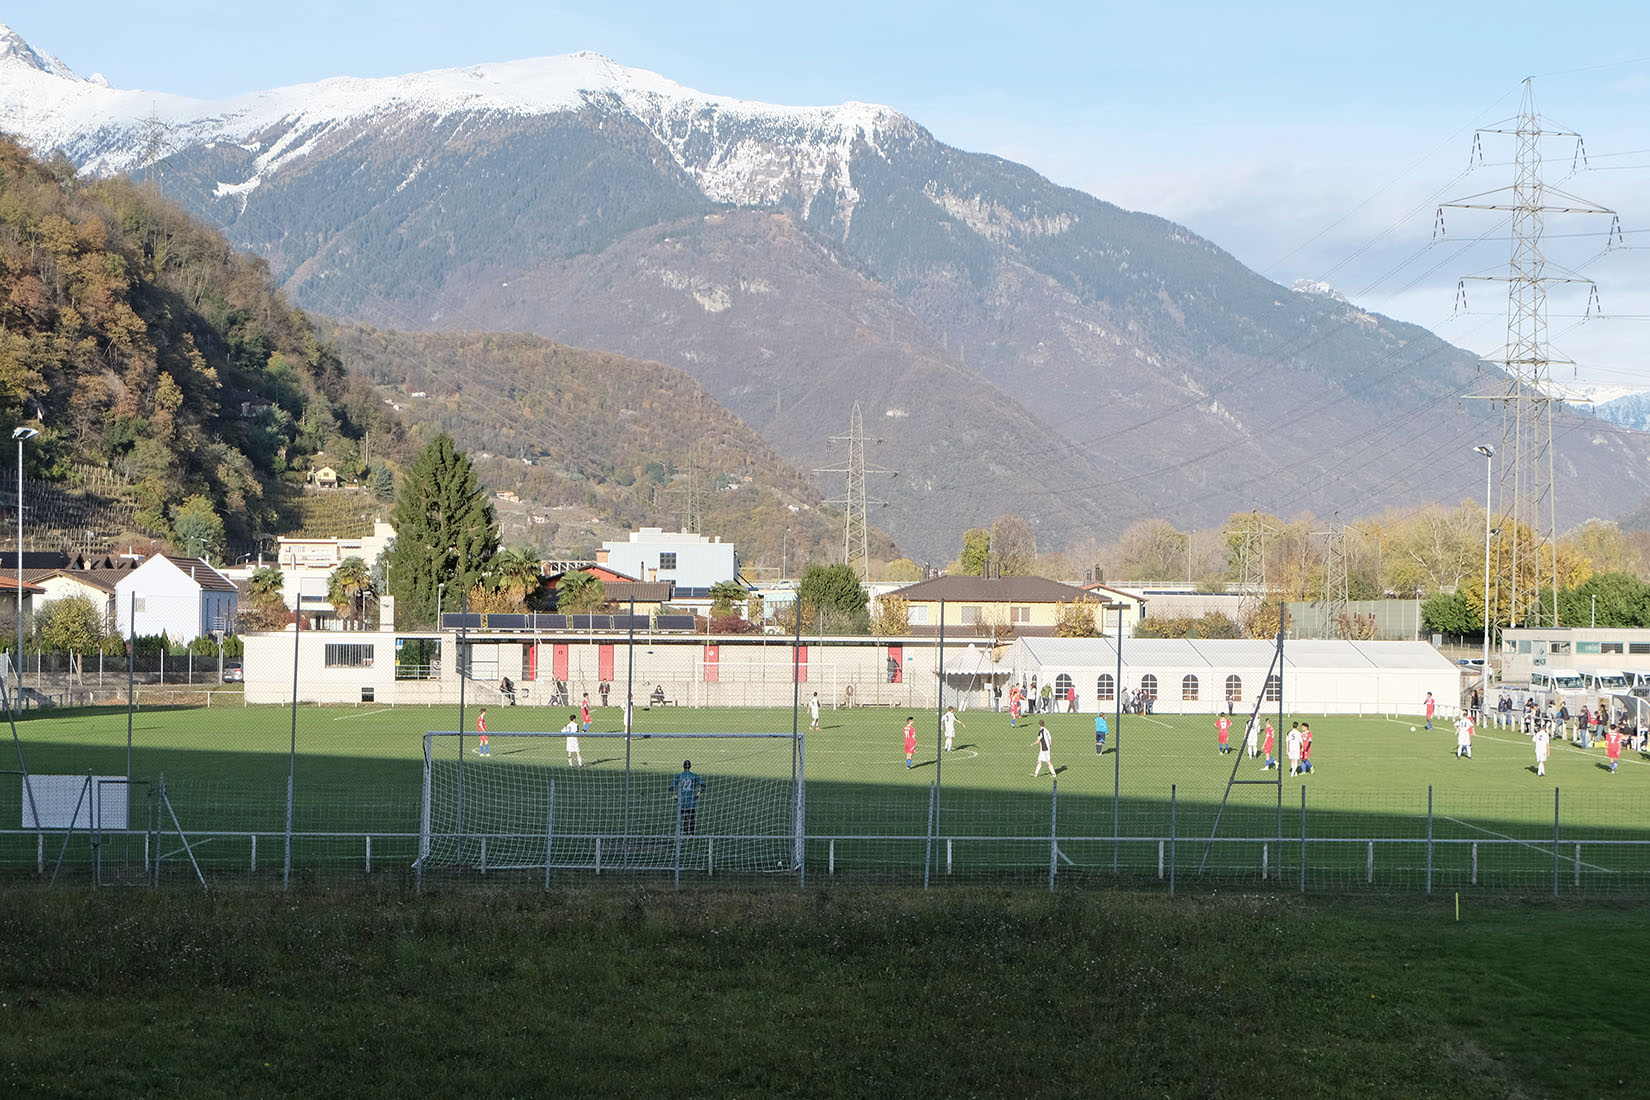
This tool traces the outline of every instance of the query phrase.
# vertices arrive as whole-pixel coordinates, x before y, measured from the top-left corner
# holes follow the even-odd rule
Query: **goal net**
[[[804,790],[797,743],[792,734],[634,734],[586,733],[578,736],[582,762],[568,754],[565,733],[492,732],[485,757],[474,734],[430,732],[425,737],[418,869],[418,875],[536,871],[548,878],[551,871],[699,873],[787,873],[801,868],[804,831]]]

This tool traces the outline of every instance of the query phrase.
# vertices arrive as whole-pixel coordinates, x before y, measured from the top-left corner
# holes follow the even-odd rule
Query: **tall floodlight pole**
[[[1120,833],[1119,799],[1120,795],[1120,751],[1122,672],[1121,646],[1123,626],[1123,613],[1126,605],[1120,601],[1102,605],[1105,611],[1115,610],[1117,614],[1117,628],[1114,646],[1116,653],[1116,679],[1114,683],[1114,696],[1115,708],[1113,738],[1114,774],[1114,874],[1118,869],[1118,840]]]
[[[14,429],[13,438],[17,444],[17,549],[16,570],[17,592],[17,641],[15,677],[16,689],[13,693],[14,705],[20,708],[21,698],[23,647],[23,548],[24,544],[23,487],[23,442],[39,435],[38,429],[21,426]]]
[[[1480,707],[1488,705],[1490,634],[1490,595],[1491,497],[1494,448],[1487,444],[1474,447],[1475,452],[1486,459],[1486,483],[1484,561],[1485,573],[1483,615],[1483,667],[1481,672]]]

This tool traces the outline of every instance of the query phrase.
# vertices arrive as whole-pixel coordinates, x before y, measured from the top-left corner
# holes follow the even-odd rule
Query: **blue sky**
[[[377,76],[590,49],[706,92],[786,104],[888,103],[950,144],[1020,160],[1060,183],[1185,223],[1276,281],[1323,277],[1363,306],[1420,323],[1483,354],[1500,344],[1505,295],[1492,284],[1468,284],[1470,314],[1451,317],[1458,275],[1505,268],[1507,248],[1489,215],[1450,214],[1450,243],[1430,245],[1437,201],[1509,183],[1510,139],[1486,140],[1486,166],[1463,178],[1472,130],[1516,113],[1521,78],[1534,75],[1538,108],[1557,125],[1584,133],[1592,169],[1564,182],[1564,188],[1620,210],[1630,248],[1595,259],[1606,225],[1563,218],[1549,223],[1551,260],[1596,278],[1609,321],[1577,324],[1582,304],[1554,291],[1552,333],[1583,381],[1650,388],[1650,231],[1650,180],[1650,5],[1602,2],[1566,19],[1549,5],[1127,4],[918,4],[843,2],[815,7],[715,2],[657,4],[372,2],[293,0],[274,6],[176,0],[164,5],[39,0],[0,15],[32,45],[114,85],[213,98],[338,75]],[[1554,141],[1546,148],[1553,181],[1568,173],[1573,142]],[[1475,249],[1454,242],[1489,234]]]

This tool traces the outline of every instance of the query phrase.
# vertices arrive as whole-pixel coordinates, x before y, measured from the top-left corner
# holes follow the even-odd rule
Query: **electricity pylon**
[[[860,404],[856,402],[853,406],[848,434],[829,437],[827,451],[834,445],[847,444],[846,462],[841,466],[816,469],[816,473],[839,473],[846,476],[843,498],[825,501],[844,510],[844,561],[865,581],[869,581],[868,504],[886,505],[887,501],[867,498],[866,479],[868,475],[898,476],[896,472],[866,462],[864,453],[866,440]]]
[[[1519,114],[1503,123],[1474,132],[1471,156],[1474,164],[1483,164],[1482,134],[1507,134],[1517,141],[1514,184],[1444,204],[1438,210],[1435,233],[1443,235],[1443,208],[1501,211],[1511,214],[1511,254],[1506,275],[1466,275],[1457,286],[1457,309],[1465,307],[1465,279],[1507,282],[1508,290],[1506,343],[1499,353],[1482,359],[1502,367],[1505,376],[1470,398],[1495,402],[1503,411],[1499,489],[1502,527],[1512,538],[1510,625],[1537,620],[1541,609],[1533,606],[1546,570],[1552,600],[1549,625],[1557,626],[1557,494],[1552,423],[1554,407],[1563,401],[1552,388],[1551,367],[1574,363],[1553,357],[1548,343],[1547,290],[1552,284],[1573,283],[1588,286],[1587,317],[1599,309],[1596,286],[1590,279],[1552,264],[1559,274],[1550,274],[1542,242],[1545,216],[1556,214],[1608,214],[1612,220],[1605,247],[1621,242],[1621,228],[1615,211],[1543,183],[1541,140],[1554,137],[1576,138],[1571,172],[1587,166],[1581,136],[1574,131],[1546,128],[1535,108],[1531,78],[1526,78]],[[1527,546],[1519,534],[1522,529],[1531,533]]]

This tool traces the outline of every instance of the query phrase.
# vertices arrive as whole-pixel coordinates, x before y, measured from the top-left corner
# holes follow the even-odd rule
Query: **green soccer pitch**
[[[1528,890],[1564,889],[1613,890],[1650,886],[1650,842],[1649,825],[1650,759],[1626,751],[1616,774],[1606,771],[1604,751],[1555,742],[1545,778],[1536,776],[1529,739],[1488,727],[1475,739],[1473,760],[1458,760],[1448,723],[1426,732],[1419,720],[1300,715],[1314,729],[1313,775],[1282,778],[1281,794],[1273,784],[1235,786],[1215,832],[1215,819],[1235,763],[1240,779],[1275,778],[1239,752],[1218,754],[1212,716],[1124,716],[1103,757],[1095,755],[1092,715],[1050,715],[1059,797],[1046,773],[1034,778],[1036,716],[1011,727],[1005,714],[962,712],[954,752],[939,753],[937,715],[915,712],[919,744],[912,769],[904,766],[904,710],[865,708],[826,712],[805,743],[808,875],[885,876],[903,882],[923,873],[1046,880],[1052,854],[1059,875],[1175,875],[1181,883],[1276,880],[1294,886],[1305,864],[1311,888],[1425,888],[1430,861],[1433,888],[1478,884]],[[457,708],[298,708],[294,865],[346,866],[358,857],[360,834],[376,834],[377,867],[406,867],[417,846],[424,732],[456,727]],[[132,774],[147,784],[164,778],[172,809],[190,834],[262,834],[264,855],[249,853],[245,837],[215,837],[195,845],[208,868],[266,870],[284,824],[293,711],[285,707],[140,709],[132,724]],[[718,817],[718,778],[744,775],[791,776],[789,748],[757,752],[750,741],[647,737],[656,732],[787,732],[793,727],[791,710],[670,708],[638,711],[629,755],[636,773],[672,775],[688,757],[708,782],[699,830],[735,829]],[[33,712],[16,726],[31,773],[114,776],[125,774],[127,718],[125,710]],[[476,758],[473,733],[465,741],[465,767],[524,768],[507,733],[559,731],[567,712],[553,708],[488,706],[493,756]],[[0,786],[0,863],[12,873],[37,866],[38,839],[16,832],[22,822],[21,783]],[[587,737],[582,748],[588,768],[623,769],[624,739]],[[536,765],[542,777],[565,765],[558,737]],[[613,707],[594,712],[597,733],[621,730],[620,712]],[[148,801],[141,786],[133,798],[133,826],[141,829]],[[1554,847],[1555,787],[1560,842]],[[456,756],[457,740],[435,743]],[[937,844],[927,840],[931,810]]]

